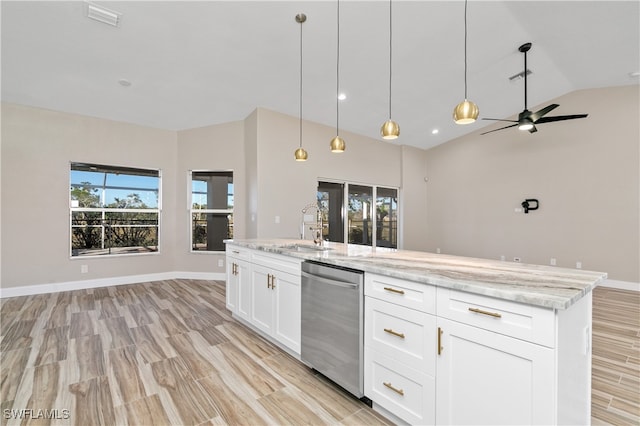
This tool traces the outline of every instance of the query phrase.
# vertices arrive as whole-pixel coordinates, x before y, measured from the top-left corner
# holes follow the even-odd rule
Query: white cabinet
[[[226,285],[226,307],[242,319],[250,319],[251,297],[251,267],[250,262],[251,254],[249,250],[235,247],[228,247],[226,253],[226,274],[227,278]]]
[[[300,260],[276,254],[241,248],[231,245],[227,245],[227,307],[238,317],[267,337],[296,354],[300,354],[301,296]]]
[[[428,425],[435,423],[435,367],[436,355],[434,348],[436,333],[435,300],[435,288],[375,274],[365,274],[365,375],[364,379],[365,395],[374,401],[376,405],[412,424]]]
[[[438,318],[438,329],[442,331],[440,353],[437,362],[437,391],[436,424],[512,425],[531,424],[550,425],[555,423],[554,412],[554,351],[549,348],[450,320]]]
[[[378,406],[410,424],[488,424],[492,425],[541,424],[586,424],[590,423],[591,331],[591,293],[586,295],[566,310],[554,310],[481,295],[365,273],[365,394]]]

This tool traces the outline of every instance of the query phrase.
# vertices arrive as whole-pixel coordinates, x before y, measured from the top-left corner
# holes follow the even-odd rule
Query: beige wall
[[[175,259],[176,270],[191,272],[221,273],[225,272],[224,261],[224,253],[191,252],[190,241],[190,222],[189,211],[191,192],[189,177],[189,171],[194,170],[221,171],[233,170],[234,176],[234,187],[239,196],[234,196],[235,207],[234,212],[234,223],[245,223],[247,210],[246,197],[242,197],[243,191],[238,189],[246,186],[245,179],[246,174],[244,156],[244,122],[239,121],[183,131],[177,133],[177,178],[175,182],[177,199],[176,219],[177,223]],[[242,232],[243,227],[239,226],[238,232]],[[220,267],[219,260],[223,261]]]
[[[481,136],[476,132],[427,151],[427,242],[423,249],[433,251],[439,248],[445,253],[499,259],[502,254],[509,260],[518,257],[527,263],[547,264],[555,257],[559,266],[574,267],[579,260],[583,268],[608,272],[610,279],[636,282],[640,281],[639,261],[640,131],[638,86],[623,87],[577,91],[552,101],[561,105],[551,115],[590,113],[587,119],[540,125],[536,134],[510,129]],[[540,199],[540,209],[526,214],[513,212],[526,197]]]
[[[176,133],[117,122],[15,105],[2,104],[2,127],[1,131],[2,171],[1,189],[2,203],[2,288],[165,272],[175,270],[176,201],[175,186]],[[69,169],[71,161],[161,169],[163,182],[168,184],[163,187],[162,209],[161,253],[151,255],[90,259],[70,259],[69,236]],[[80,274],[81,265],[88,265],[89,273]]]

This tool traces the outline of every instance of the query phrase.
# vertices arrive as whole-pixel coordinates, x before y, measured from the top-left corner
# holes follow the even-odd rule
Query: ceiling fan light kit
[[[524,70],[522,73],[524,81],[524,110],[518,114],[518,120],[499,119],[491,118],[483,118],[483,120],[501,121],[514,123],[507,126],[481,133],[482,135],[518,126],[518,130],[527,131],[531,133],[537,132],[536,124],[584,118],[589,114],[581,114],[557,116],[546,117],[547,114],[559,106],[559,104],[551,104],[535,112],[528,111],[527,92],[527,76],[530,72],[527,67],[527,53],[531,48],[532,44],[528,42],[521,45],[518,49],[524,56]]]

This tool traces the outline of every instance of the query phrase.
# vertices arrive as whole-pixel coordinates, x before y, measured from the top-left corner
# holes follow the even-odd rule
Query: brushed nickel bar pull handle
[[[395,388],[392,384],[387,382],[383,382],[384,386],[401,395],[404,396],[404,391],[401,389]]]
[[[391,292],[397,293],[400,294],[404,294],[406,293],[402,290],[395,289],[390,287],[384,287],[384,290]]]
[[[405,338],[405,337],[404,333],[397,332],[393,330],[388,328],[384,328],[384,331],[390,334],[394,335],[403,339]]]
[[[472,312],[490,316],[497,318],[501,318],[501,314],[499,313],[485,311],[477,308],[473,308],[469,307],[468,310]]]
[[[271,288],[271,274],[268,274],[267,277],[267,287],[270,288]]]
[[[275,289],[275,277],[276,279],[275,275],[271,275],[271,288],[274,289]]]
[[[437,347],[438,345],[437,354],[440,355],[441,355],[442,351],[441,339],[443,331],[440,326],[439,328],[438,326]]]

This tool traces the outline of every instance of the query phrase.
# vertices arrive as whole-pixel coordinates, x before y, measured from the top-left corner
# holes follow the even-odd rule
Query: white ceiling
[[[258,106],[299,117],[299,60],[300,26],[294,16],[302,11],[308,18],[304,26],[304,118],[331,126],[336,125],[336,1],[171,1],[93,2],[123,14],[118,28],[88,19],[82,1],[1,1],[2,100],[172,130],[185,129],[244,119]],[[481,117],[508,118],[524,109],[523,80],[511,82],[507,78],[523,70],[523,57],[517,48],[526,41],[534,44],[528,55],[530,109],[576,89],[638,84],[638,78],[629,75],[640,70],[640,1],[478,1],[468,3],[468,96],[479,105]],[[392,117],[401,125],[401,136],[397,143],[429,148],[485,126],[498,126],[483,120],[467,126],[455,125],[450,117],[454,106],[464,98],[464,1],[409,1],[393,0],[393,52]],[[340,104],[340,128],[379,139],[379,128],[388,115],[389,48],[389,1],[340,1],[340,87],[349,97]],[[566,111],[561,104],[551,115],[589,113],[588,104],[580,111]],[[547,126],[571,126],[579,123],[570,121]],[[129,88],[118,84],[120,78],[131,81]],[[535,136],[544,135],[544,126]]]

